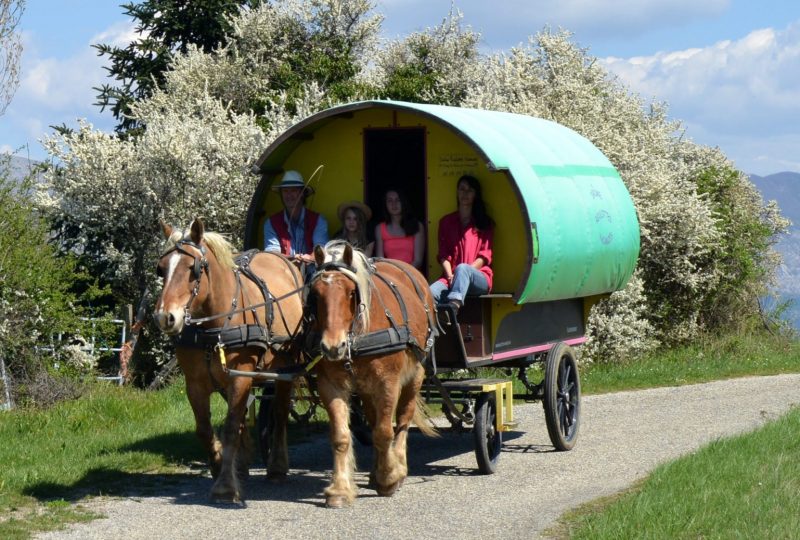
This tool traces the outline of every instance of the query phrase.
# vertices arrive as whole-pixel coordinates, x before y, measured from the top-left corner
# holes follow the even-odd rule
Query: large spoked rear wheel
[[[274,397],[274,388],[268,385],[263,388],[259,401],[256,426],[257,428],[257,437],[258,449],[265,467],[267,467],[269,462],[270,446],[270,438],[274,430],[275,422],[272,413],[272,400]]]
[[[563,343],[558,343],[549,352],[546,359],[543,403],[547,428],[552,443],[558,451],[571,450],[576,443],[580,421],[580,384],[577,363],[574,351],[571,347]]]
[[[497,407],[494,392],[480,393],[475,406],[475,420],[473,428],[473,433],[475,440],[475,453],[479,471],[483,474],[493,474],[496,470],[502,446],[502,432],[496,429]]]

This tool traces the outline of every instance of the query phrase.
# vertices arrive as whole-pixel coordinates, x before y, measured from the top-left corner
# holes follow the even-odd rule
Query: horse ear
[[[164,221],[163,219],[159,218],[159,222],[163,233],[166,239],[169,239],[174,231],[173,227],[169,224]]]
[[[352,266],[353,258],[353,248],[348,242],[345,246],[343,254],[343,260],[344,264],[348,266]]]
[[[317,266],[321,266],[324,262],[325,258],[325,252],[323,247],[317,244],[314,248],[314,253],[315,261]]]
[[[200,244],[203,238],[204,230],[204,224],[200,218],[196,218],[193,222],[191,226],[191,238],[194,243],[198,245]]]

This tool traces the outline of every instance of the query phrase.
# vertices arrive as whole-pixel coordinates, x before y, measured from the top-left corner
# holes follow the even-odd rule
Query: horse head
[[[154,317],[162,331],[169,335],[179,334],[183,329],[188,319],[207,310],[213,291],[211,285],[211,275],[217,273],[220,266],[233,266],[230,245],[218,234],[206,232],[203,222],[199,218],[194,220],[188,232],[182,232],[162,222],[162,231],[167,241],[166,248],[159,259],[157,273],[163,280],[163,287],[156,304]],[[217,279],[215,285],[219,286],[221,280]]]
[[[350,244],[340,241],[331,241],[324,247],[316,246],[314,251],[315,261],[318,269],[310,281],[310,294],[316,307],[316,324],[321,335],[320,345],[323,355],[332,360],[342,360],[349,357],[349,346],[354,335],[365,330],[369,325],[370,288],[369,281],[369,266],[363,254],[354,250]]]

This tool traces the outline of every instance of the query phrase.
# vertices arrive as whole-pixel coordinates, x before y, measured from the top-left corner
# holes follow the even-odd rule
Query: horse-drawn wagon
[[[455,182],[465,173],[480,178],[489,211],[495,222],[493,267],[495,276],[492,294],[469,298],[458,312],[448,305],[438,306],[438,324],[443,331],[427,359],[424,393],[429,403],[440,402],[453,426],[473,428],[479,469],[486,473],[494,472],[502,443],[502,432],[513,428],[512,381],[506,378],[465,378],[463,369],[498,368],[516,372],[527,392],[515,397],[542,401],[550,439],[557,450],[568,450],[575,444],[580,418],[580,384],[573,346],[585,342],[586,323],[591,306],[609,293],[623,288],[634,271],[639,251],[639,230],[633,203],[619,175],[606,157],[589,140],[556,123],[517,114],[388,101],[365,101],[331,108],[309,117],[288,129],[260,156],[252,171],[262,176],[248,210],[244,247],[262,249],[264,219],[281,208],[279,198],[268,193],[285,170],[298,170],[308,178],[322,164],[321,174],[313,175],[314,194],[307,205],[335,224],[337,204],[348,199],[362,200],[374,209],[383,207],[383,193],[391,186],[402,186],[426,228],[427,248],[423,270],[429,282],[439,277],[436,222],[453,208]],[[543,380],[536,385],[528,380],[528,367],[542,363]]]
[[[556,449],[568,450],[575,444],[580,418],[580,384],[573,346],[584,343],[589,310],[601,297],[624,287],[636,267],[640,234],[632,201],[615,168],[587,139],[553,122],[515,114],[386,101],[352,103],[322,111],[287,129],[258,159],[253,172],[262,175],[246,215],[245,252],[237,256],[221,235],[207,232],[197,219],[186,233],[163,226],[168,242],[157,268],[165,283],[154,314],[162,330],[175,337],[178,360],[186,374],[187,392],[216,481],[211,496],[225,500],[240,499],[237,470],[243,466],[238,452],[248,400],[255,380],[264,387],[258,419],[269,477],[281,477],[289,471],[286,429],[293,381],[302,377],[314,381],[316,394],[328,413],[334,458],[333,482],[325,491],[328,506],[348,505],[356,495],[349,421],[351,393],[359,395],[376,450],[371,480],[380,495],[391,495],[407,476],[406,439],[412,421],[425,431],[418,413],[422,395],[430,403],[440,403],[452,426],[472,428],[480,471],[494,472],[502,444],[502,433],[513,428],[513,382],[507,378],[463,377],[477,369],[494,368],[516,373],[526,391],[518,397],[543,401],[549,435]],[[367,258],[346,243],[316,246],[314,276],[304,275],[283,255],[262,252],[265,219],[281,208],[279,198],[267,194],[286,170],[298,170],[313,181],[314,195],[306,204],[332,222],[339,202],[355,199],[380,209],[386,188],[402,186],[426,229],[426,252],[421,271],[400,261]],[[492,293],[466,299],[460,307],[435,304],[428,283],[438,277],[438,236],[432,224],[452,210],[455,183],[464,173],[480,179],[486,203],[495,222],[493,254],[494,286]],[[209,393],[221,390],[229,403],[221,445],[214,436],[209,421]],[[543,382],[529,382],[529,367],[543,364]]]

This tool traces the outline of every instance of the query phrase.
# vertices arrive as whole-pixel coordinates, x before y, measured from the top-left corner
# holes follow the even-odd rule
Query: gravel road
[[[577,446],[571,452],[554,452],[549,441],[540,403],[515,407],[520,430],[506,434],[497,474],[486,476],[477,474],[471,434],[446,433],[436,440],[412,432],[409,448],[409,478],[393,498],[381,498],[367,488],[367,472],[358,473],[359,497],[351,509],[326,510],[321,492],[327,483],[331,462],[330,449],[325,436],[290,447],[291,473],[285,484],[269,484],[264,479],[264,470],[256,467],[246,485],[246,508],[208,503],[210,477],[192,473],[167,481],[156,495],[135,492],[126,497],[92,498],[82,504],[108,517],[73,526],[66,530],[37,536],[42,539],[86,539],[219,538],[223,537],[300,539],[395,538],[433,539],[450,538],[537,538],[565,511],[589,500],[623,490],[663,462],[691,452],[710,441],[754,429],[800,404],[800,374],[736,379],[705,384],[583,397],[581,430]],[[357,445],[361,471],[370,470],[371,452]]]

